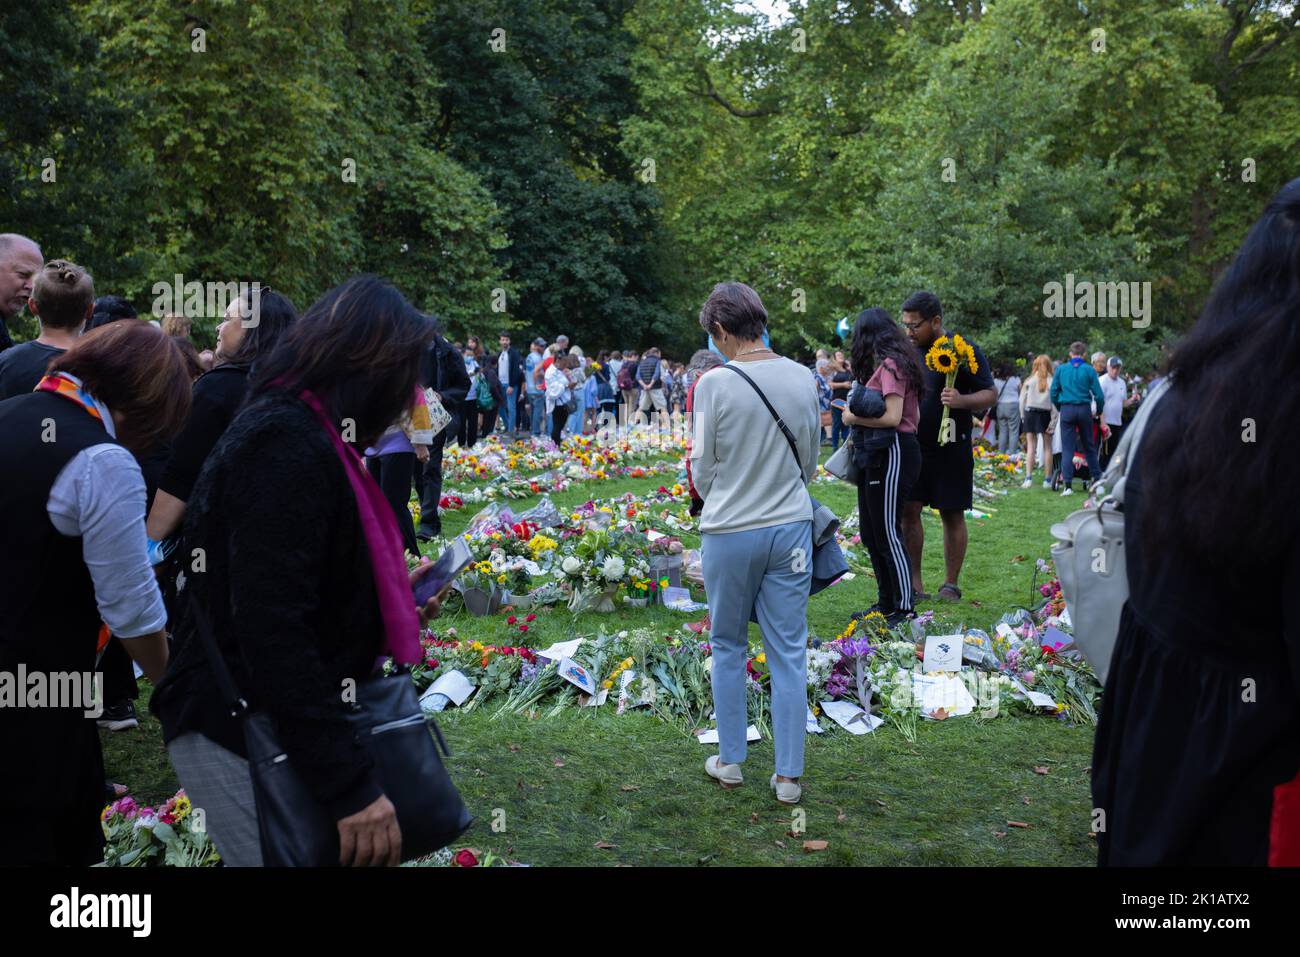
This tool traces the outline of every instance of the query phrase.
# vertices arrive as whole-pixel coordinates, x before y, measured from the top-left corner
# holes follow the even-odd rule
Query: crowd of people
[[[1042,487],[1072,495],[1074,477],[1095,481],[1105,469],[1143,395],[1162,379],[1154,372],[1147,378],[1125,374],[1123,359],[1098,351],[1085,363],[1086,344],[1075,341],[1064,359],[1054,359],[1046,354],[1030,355],[1021,360],[994,362],[992,384],[995,401],[975,416],[971,440],[986,441],[999,452],[1020,455],[1024,470],[1023,488],[1033,487],[1035,471],[1042,473]],[[818,350],[815,362],[815,378],[821,414],[822,444],[837,449],[850,435],[843,416],[853,380],[853,362],[841,351]],[[1091,368],[1099,388],[1094,390],[1090,377],[1079,370]]]
[[[918,290],[897,311],[868,307],[855,318],[848,353],[819,355],[813,369],[773,351],[761,297],[744,283],[718,283],[698,317],[710,343],[683,368],[653,349],[586,355],[564,337],[534,340],[524,358],[503,332],[490,356],[474,336],[456,344],[385,280],[351,277],[302,311],[274,289],[231,301],[210,359],[193,347],[185,321],[142,322],[121,298],[96,296],[91,274],[68,259],[50,259],[26,236],[0,234],[0,515],[0,672],[105,674],[105,726],[133,724],[134,666],[149,679],[169,758],[228,865],[259,865],[261,838],[242,728],[214,681],[214,655],[233,676],[247,708],[270,715],[307,790],[337,821],[341,864],[386,865],[400,860],[400,829],[367,750],[352,736],[339,696],[388,658],[401,665],[419,658],[418,625],[439,613],[438,595],[416,610],[403,554],[437,534],[443,446],[489,433],[582,434],[602,413],[661,427],[684,415],[690,423],[687,476],[701,532],[719,746],[704,769],[728,789],[744,784],[748,624],[758,621],[771,676],[776,800],[798,803],[804,769],[808,598],[825,529],[808,488],[824,445],[850,441],[863,540],[875,574],[875,611],[899,626],[923,600],[924,508],[941,517],[944,579],[933,598],[958,601],[972,499],[975,438],[990,428],[1005,451],[1024,445],[1027,484],[1059,438],[1063,492],[1070,494],[1076,451],[1095,478],[1137,401],[1119,361],[1074,342],[1062,362],[1036,355],[1023,378],[1005,364],[995,374],[980,347],[949,327],[937,294]],[[1295,512],[1282,498],[1297,390],[1243,390],[1253,372],[1300,359],[1300,179],[1273,199],[1178,351],[1128,483],[1125,511],[1129,589],[1098,727],[1092,788],[1109,826],[1098,837],[1102,863],[1264,863],[1300,850],[1300,620],[1291,597],[1300,586]],[[2,765],[22,780],[0,799],[21,823],[0,844],[0,863],[92,865],[102,852],[99,812],[110,797],[95,723],[78,708],[5,708]],[[36,340],[13,347],[6,324],[26,305],[40,326]],[[945,373],[924,358],[940,343],[957,342],[970,360]],[[414,482],[423,503],[418,529],[406,505]]]

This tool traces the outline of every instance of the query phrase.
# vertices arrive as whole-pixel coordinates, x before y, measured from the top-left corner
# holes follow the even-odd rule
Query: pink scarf
[[[362,528],[371,558],[373,576],[386,634],[385,651],[399,664],[408,665],[421,661],[422,651],[419,639],[420,624],[409,583],[409,574],[404,557],[402,541],[392,509],[356,451],[342,441],[340,434],[326,414],[318,398],[309,390],[303,390],[299,396],[314,412],[330,437],[355,496]]]

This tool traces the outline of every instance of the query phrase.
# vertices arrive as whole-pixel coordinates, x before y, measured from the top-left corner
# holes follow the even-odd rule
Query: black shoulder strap
[[[728,363],[721,367],[729,369],[742,377],[755,391],[772,416],[788,443],[795,461],[801,482],[803,478],[803,469],[797,446],[797,441],[792,433],[779,414],[752,378],[734,365]]]
[[[210,621],[198,601],[192,589],[190,589],[190,606],[202,644],[221,693],[231,711],[232,715],[236,716],[247,711],[247,703],[240,694],[229,670],[216,644]]]

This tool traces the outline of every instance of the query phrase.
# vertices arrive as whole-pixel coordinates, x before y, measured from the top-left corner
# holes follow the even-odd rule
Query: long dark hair
[[[235,364],[251,365],[260,358],[271,353],[282,335],[298,319],[298,313],[293,303],[284,295],[270,288],[261,288],[258,293],[256,324],[250,323],[243,336],[235,353],[228,361]],[[251,315],[253,310],[252,291],[247,289],[242,295],[242,310],[244,315]]]
[[[874,372],[878,363],[888,359],[893,360],[899,378],[907,383],[919,400],[924,388],[924,379],[916,349],[889,313],[881,308],[870,308],[860,313],[855,322],[851,352],[852,369],[858,381],[865,384]]]
[[[258,364],[251,391],[255,395],[278,387],[294,392],[309,388],[319,396],[336,425],[346,419],[355,421],[357,444],[371,444],[413,401],[422,351],[434,337],[434,324],[414,308],[392,285],[372,275],[355,276],[322,296],[283,334],[274,350]]]
[[[1300,389],[1285,385],[1300,360],[1300,179],[1294,179],[1274,196],[1213,290],[1198,320],[1171,357],[1169,402],[1182,410],[1177,416],[1158,406],[1141,445],[1143,496],[1149,505],[1142,523],[1143,538],[1186,561],[1186,548],[1208,557],[1245,541],[1262,557],[1275,557],[1296,544],[1288,541],[1296,522],[1277,520],[1294,509],[1292,484],[1283,480],[1296,461],[1294,425],[1300,417]],[[1272,372],[1278,376],[1279,388],[1261,390],[1256,383]]]

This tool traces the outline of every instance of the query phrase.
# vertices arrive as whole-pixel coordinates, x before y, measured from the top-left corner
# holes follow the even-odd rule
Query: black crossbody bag
[[[468,829],[473,820],[439,756],[438,747],[451,756],[436,723],[422,712],[409,671],[401,668],[386,675],[377,674],[357,683],[355,702],[345,714],[354,734],[372,758],[382,791],[395,808],[401,833],[401,860],[423,857],[450,844]],[[279,742],[273,720],[264,712],[248,709],[217,646],[209,619],[191,594],[191,606],[201,640],[221,692],[244,731],[264,866],[326,867],[339,865],[339,834],[334,816],[313,797]],[[431,725],[438,744],[428,732]]]

